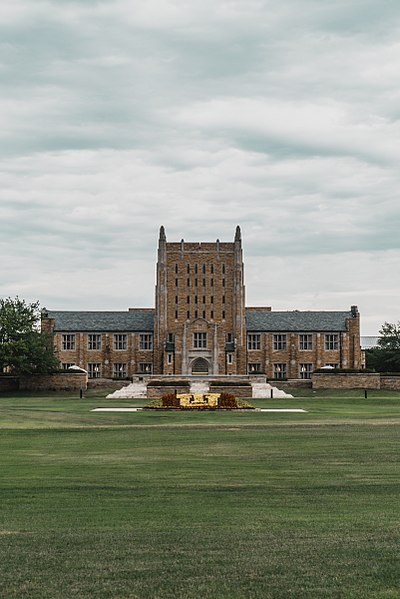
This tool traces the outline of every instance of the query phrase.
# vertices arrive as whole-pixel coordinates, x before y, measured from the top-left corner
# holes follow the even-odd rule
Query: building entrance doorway
[[[203,358],[197,358],[192,364],[192,374],[195,375],[208,375],[209,373],[209,366],[207,361]]]

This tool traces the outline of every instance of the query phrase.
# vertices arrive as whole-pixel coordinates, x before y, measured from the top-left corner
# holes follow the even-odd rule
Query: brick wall
[[[232,384],[231,386],[221,385],[216,384],[216,385],[210,384],[210,393],[225,393],[234,395],[235,397],[248,398],[252,398],[252,388],[251,384],[247,385],[236,385]]]
[[[17,377],[5,376],[0,376],[0,393],[8,392],[13,391],[17,391],[19,388],[19,380]]]
[[[353,389],[357,388],[364,389],[380,389],[380,373],[314,373],[312,375],[312,387],[315,389]]]
[[[186,385],[182,384],[166,385],[147,385],[147,398],[159,398],[165,395],[176,392],[178,394],[184,394],[190,392],[190,387],[189,383]]]
[[[386,376],[383,374],[381,374],[380,379],[380,383],[381,389],[396,390],[400,390],[400,373],[399,376]]]
[[[79,391],[80,389],[87,390],[87,374],[78,372],[76,373],[59,373],[47,375],[35,375],[25,376],[20,378],[20,390],[27,391]]]

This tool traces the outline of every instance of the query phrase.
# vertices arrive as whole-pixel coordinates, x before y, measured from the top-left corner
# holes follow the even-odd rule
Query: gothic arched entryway
[[[196,358],[192,364],[192,374],[195,375],[208,375],[209,373],[209,365],[207,361],[203,358]]]

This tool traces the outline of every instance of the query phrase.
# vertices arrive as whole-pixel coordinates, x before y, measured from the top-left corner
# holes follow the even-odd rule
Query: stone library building
[[[42,309],[42,329],[52,333],[56,353],[63,368],[67,369],[73,365],[86,369],[90,378],[129,379],[152,375],[218,376],[227,375],[256,375],[278,380],[310,378],[314,369],[324,367],[361,368],[360,321],[357,305],[346,311],[275,311],[268,307],[245,307],[244,270],[241,231],[237,226],[233,242],[167,242],[165,231],[161,226],[159,235],[154,308],[131,308],[126,311],[58,311]]]

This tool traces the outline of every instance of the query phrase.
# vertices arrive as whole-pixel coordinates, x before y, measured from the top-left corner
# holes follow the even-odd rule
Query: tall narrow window
[[[178,264],[175,264],[175,273],[178,274]]]
[[[207,273],[206,272],[206,266],[204,263],[202,269],[203,274]]]
[[[222,320],[225,320],[226,314],[224,309],[222,312]]]
[[[222,267],[222,274],[225,274],[226,270],[225,269],[225,265],[223,262]]]
[[[211,262],[210,267],[210,273],[213,274],[214,272],[214,266]]]

